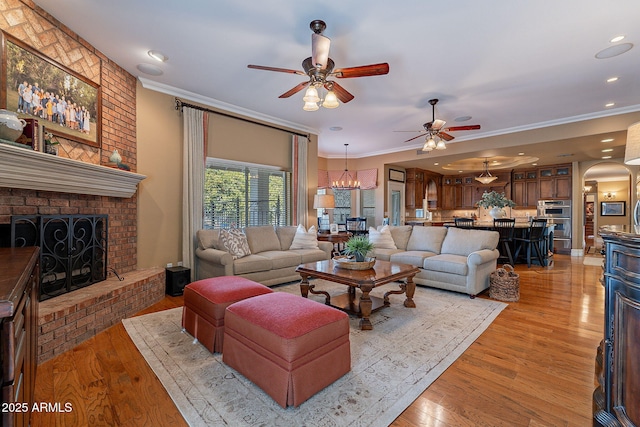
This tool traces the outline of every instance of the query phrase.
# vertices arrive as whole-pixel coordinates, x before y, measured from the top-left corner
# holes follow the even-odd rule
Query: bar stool
[[[531,266],[531,247],[533,246],[537,257],[541,266],[546,265],[540,247],[544,243],[545,235],[545,231],[547,223],[547,219],[532,219],[529,227],[524,237],[515,237],[515,241],[521,242],[516,251],[515,258],[517,259],[520,252],[523,246],[526,246],[527,256],[527,262],[529,269]]]
[[[474,220],[471,218],[454,218],[454,222],[456,227],[461,228],[473,228],[474,224]]]
[[[509,218],[501,218],[497,219],[494,219],[494,230],[500,232],[499,242],[499,246],[504,250],[501,250],[501,258],[504,258],[504,253],[506,253],[508,259],[511,266],[514,266],[514,257],[512,256],[511,247],[513,245],[515,232],[515,219]]]

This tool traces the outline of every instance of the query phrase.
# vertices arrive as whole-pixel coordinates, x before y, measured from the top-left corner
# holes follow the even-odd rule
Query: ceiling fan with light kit
[[[384,75],[389,73],[389,63],[382,63],[343,68],[335,68],[335,63],[329,56],[330,39],[322,34],[326,27],[325,21],[315,20],[310,23],[310,27],[313,32],[312,37],[312,56],[305,59],[302,63],[303,70],[297,70],[249,64],[248,68],[309,76],[309,81],[301,83],[279,96],[279,98],[287,98],[308,87],[303,99],[305,103],[303,109],[307,111],[316,111],[321,105],[325,108],[335,108],[339,106],[338,100],[344,104],[354,99],[354,95],[350,93],[339,84],[329,78],[333,77],[340,78],[351,78]],[[322,89],[327,90],[323,99],[319,95]]]
[[[446,123],[444,120],[436,119],[435,116],[435,106],[439,100],[437,99],[432,99],[428,101],[432,108],[432,121],[422,124],[426,132],[409,139],[403,142],[409,142],[421,137],[426,136],[425,143],[422,149],[424,151],[431,151],[434,149],[445,149],[446,147],[445,141],[450,141],[455,138],[447,132],[467,130],[477,130],[482,127],[479,125],[471,125],[444,127]]]

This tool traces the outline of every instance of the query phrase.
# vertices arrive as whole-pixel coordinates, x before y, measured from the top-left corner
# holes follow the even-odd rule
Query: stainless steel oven
[[[571,200],[538,200],[538,207],[537,211],[538,217],[547,218],[571,218]]]
[[[548,224],[553,224],[553,235],[554,251],[568,255],[571,251],[571,200],[539,200],[537,210],[538,217],[547,219]]]

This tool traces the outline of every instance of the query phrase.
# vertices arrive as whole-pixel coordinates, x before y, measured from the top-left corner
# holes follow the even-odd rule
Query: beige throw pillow
[[[317,231],[315,226],[311,226],[307,232],[304,226],[300,224],[297,229],[292,243],[289,249],[318,249]]]
[[[390,230],[389,226],[385,225],[379,231],[372,227],[369,228],[369,240],[374,246],[374,248],[385,249],[397,249]]]
[[[235,259],[241,258],[251,254],[251,253],[246,236],[240,229],[222,229],[220,232],[219,238],[225,250],[230,253],[233,257]]]

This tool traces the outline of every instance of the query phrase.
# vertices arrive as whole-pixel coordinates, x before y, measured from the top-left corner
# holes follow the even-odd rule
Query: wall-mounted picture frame
[[[405,172],[403,171],[393,169],[389,169],[389,180],[392,181],[401,182],[405,183]]]
[[[601,208],[600,212],[601,216],[626,216],[626,201],[618,201],[614,202],[608,201],[610,202],[601,202],[600,204]]]
[[[0,92],[0,106],[10,111],[16,112],[19,118],[36,118],[47,127],[47,132],[62,138],[100,148],[101,100],[99,85],[68,69],[16,39],[1,32],[3,50],[2,81]]]

